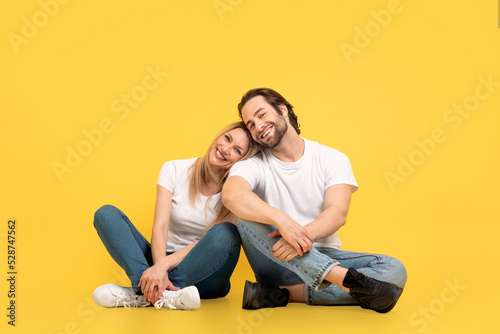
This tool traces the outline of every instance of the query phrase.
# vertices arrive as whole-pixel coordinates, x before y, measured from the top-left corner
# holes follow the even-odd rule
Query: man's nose
[[[265,123],[260,120],[256,120],[255,123],[255,128],[259,131],[261,131],[264,125],[264,124]]]

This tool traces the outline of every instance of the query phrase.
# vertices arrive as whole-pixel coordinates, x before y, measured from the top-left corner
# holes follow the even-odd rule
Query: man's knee
[[[391,267],[395,280],[394,284],[398,285],[400,287],[404,287],[407,280],[407,271],[403,263],[399,260],[395,258],[391,257],[390,262]]]
[[[239,218],[237,224],[237,228],[243,240],[250,234],[257,236],[266,236],[272,231],[276,228],[274,226],[246,220]]]
[[[239,218],[237,222],[237,229],[242,239],[245,239],[248,229],[251,227],[251,222],[248,221],[243,219]]]

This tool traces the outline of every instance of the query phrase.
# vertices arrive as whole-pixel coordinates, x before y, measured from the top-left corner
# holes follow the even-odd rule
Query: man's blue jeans
[[[380,280],[396,284],[400,287],[404,287],[407,277],[406,269],[400,261],[392,257],[384,255],[351,252],[332,248],[313,248],[302,256],[297,256],[290,261],[278,260],[272,255],[272,247],[281,237],[269,237],[268,233],[277,228],[273,226],[239,219],[238,226],[244,250],[246,255],[258,281],[280,285],[288,285],[305,284],[305,295],[306,303],[310,305],[343,305],[358,304],[349,294],[337,286],[324,280],[325,277],[334,266],[339,265],[345,268],[351,267],[368,276]]]
[[[224,297],[230,291],[230,279],[239,257],[241,242],[238,232],[234,224],[226,222],[214,225],[199,241],[180,263],[177,267],[169,270],[169,278],[173,285],[180,289],[194,284],[198,288],[201,299]],[[151,250],[151,245],[133,225],[125,214],[114,206],[106,205],[96,211],[94,218],[94,225],[100,238],[111,256],[125,271],[129,278],[136,293],[141,293],[138,285],[144,271],[153,265]]]

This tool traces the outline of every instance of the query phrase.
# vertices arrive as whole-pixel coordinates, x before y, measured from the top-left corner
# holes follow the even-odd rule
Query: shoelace
[[[123,304],[125,308],[129,308],[134,307],[132,308],[142,307],[146,307],[151,304],[150,303],[150,302],[143,300],[140,296],[135,299],[131,301],[130,300],[124,301],[123,300]]]
[[[151,304],[143,298],[141,298],[142,296],[117,293],[115,297],[116,297],[116,301],[115,308],[116,308],[120,305],[120,301],[123,304],[124,308],[130,308],[145,307]]]
[[[358,292],[367,293],[371,293],[375,287],[377,282],[371,278],[363,275],[356,280],[356,284],[353,288],[353,290],[355,290]]]
[[[177,309],[179,308],[175,305],[179,305],[181,304],[180,297],[183,293],[167,293],[166,295],[162,295],[158,301],[154,304],[155,308],[159,309],[164,306],[165,306],[170,309]]]

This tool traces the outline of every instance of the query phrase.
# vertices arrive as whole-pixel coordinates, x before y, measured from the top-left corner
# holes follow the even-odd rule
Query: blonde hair
[[[253,141],[250,133],[243,122],[234,122],[224,127],[215,137],[212,141],[207,151],[203,157],[198,158],[194,164],[190,168],[191,173],[189,191],[189,199],[191,203],[195,203],[202,190],[204,184],[208,183],[211,180],[216,180],[217,178],[209,161],[209,155],[215,141],[221,136],[230,131],[238,128],[243,129],[250,142],[249,148],[244,156],[239,161],[248,159],[260,151],[261,147],[260,145]],[[230,211],[220,202],[219,204],[220,208],[215,221],[222,220]],[[227,178],[229,172],[229,168],[224,174],[220,180],[218,180],[218,187],[216,193],[220,192],[224,183]],[[207,201],[207,206],[211,197],[211,195]]]

